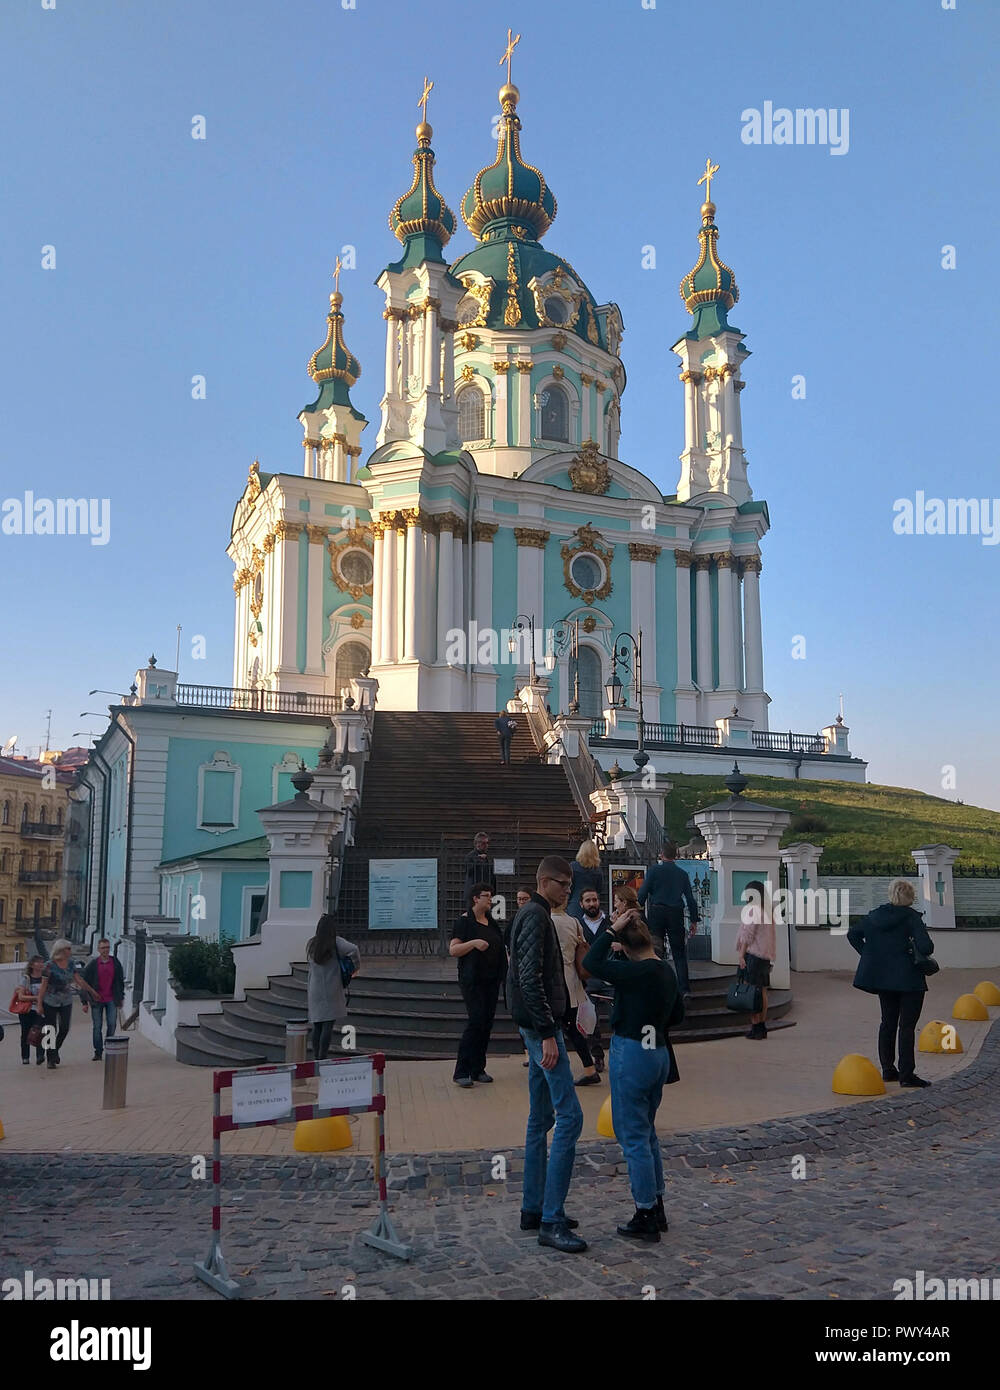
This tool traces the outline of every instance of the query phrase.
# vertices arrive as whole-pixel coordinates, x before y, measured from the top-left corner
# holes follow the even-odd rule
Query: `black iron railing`
[[[805,753],[824,753],[826,748],[825,740],[818,734],[798,734],[791,732],[776,732],[752,731],[752,741],[755,748],[776,752]]]
[[[22,836],[58,837],[62,835],[64,827],[61,822],[55,824],[43,821],[39,822],[23,821],[20,828],[20,832]]]
[[[248,689],[185,684],[179,684],[176,688],[177,703],[183,706],[241,711],[257,713],[327,715],[342,711],[342,696],[319,695],[301,691],[276,691],[262,688]]]
[[[60,870],[26,870],[19,870],[18,881],[24,883],[49,883],[56,882],[61,878]]]

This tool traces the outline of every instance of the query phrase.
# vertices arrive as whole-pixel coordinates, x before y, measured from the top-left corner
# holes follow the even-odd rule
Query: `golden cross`
[[[511,85],[511,62],[513,51],[516,46],[520,41],[522,35],[518,34],[515,38],[512,34],[512,30],[508,27],[508,37],[507,46],[504,54],[499,61],[498,65],[503,66],[505,61],[507,64],[507,84]]]
[[[426,123],[426,108],[429,95],[434,86],[434,81],[429,81],[425,75],[422,95],[418,102],[418,106],[421,106],[423,111],[422,118],[423,122]]]
[[[711,202],[710,188],[712,179],[719,170],[719,165],[713,165],[709,156],[706,160],[705,172],[698,181],[698,185],[706,183],[706,202]]]
[[[335,281],[335,292],[339,293],[339,276],[343,268],[342,262],[340,256],[338,255],[335,262],[333,277]]]

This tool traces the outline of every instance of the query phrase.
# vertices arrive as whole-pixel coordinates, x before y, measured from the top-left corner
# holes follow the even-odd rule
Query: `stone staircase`
[[[361,974],[352,982],[349,1021],[357,1030],[358,1051],[382,1051],[395,1060],[454,1059],[466,1018],[453,960],[396,961],[364,959]],[[294,964],[290,975],[272,978],[269,989],[250,990],[246,1001],[224,1001],[222,1014],[200,1016],[199,1026],[177,1029],[177,1059],[188,1064],[219,1067],[260,1065],[284,1060],[285,1022],[306,1019],[306,965]],[[725,1009],[725,993],[733,972],[727,967],[693,962],[692,967],[692,999],[684,1024],[670,1035],[676,1044],[741,1036],[748,1020]],[[501,999],[489,1049],[492,1055],[515,1055],[521,1051],[521,1039]],[[769,1030],[793,1026],[786,1016],[791,1006],[791,991],[769,991]],[[602,1031],[608,1036],[606,1009]]]

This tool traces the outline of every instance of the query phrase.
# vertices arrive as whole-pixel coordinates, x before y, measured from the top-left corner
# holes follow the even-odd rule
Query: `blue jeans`
[[[612,1038],[609,1065],[613,1127],[626,1159],[633,1198],[637,1208],[651,1209],[664,1191],[662,1163],[659,1143],[655,1130],[655,1117],[670,1068],[670,1057],[667,1047],[647,1048],[638,1040],[616,1035]]]
[[[559,1053],[557,1065],[549,1071],[541,1067],[542,1039],[536,1032],[522,1028],[520,1032],[529,1056],[529,1083],[530,1109],[526,1134],[522,1210],[531,1213],[540,1212],[542,1221],[548,1223],[564,1220],[564,1203],[571,1180],[577,1140],[582,1130],[583,1114],[573,1082],[572,1070],[561,1031],[555,1038]],[[555,1125],[551,1152],[547,1152],[547,1134]]]
[[[117,1019],[117,1007],[113,1002],[99,1003],[92,1001],[90,1006],[92,1015],[93,1045],[94,1051],[100,1056],[103,1052],[102,1022],[106,1021],[106,1032],[108,1037],[115,1034]]]

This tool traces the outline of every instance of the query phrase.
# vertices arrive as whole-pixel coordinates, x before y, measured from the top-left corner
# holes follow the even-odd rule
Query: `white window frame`
[[[242,772],[240,765],[233,762],[226,750],[217,750],[210,762],[200,765],[198,772],[197,811],[197,828],[211,834],[221,835],[238,828]],[[204,777],[206,772],[225,772],[233,774],[233,792],[232,815],[230,823],[226,825],[205,825],[203,819],[205,782]]]

